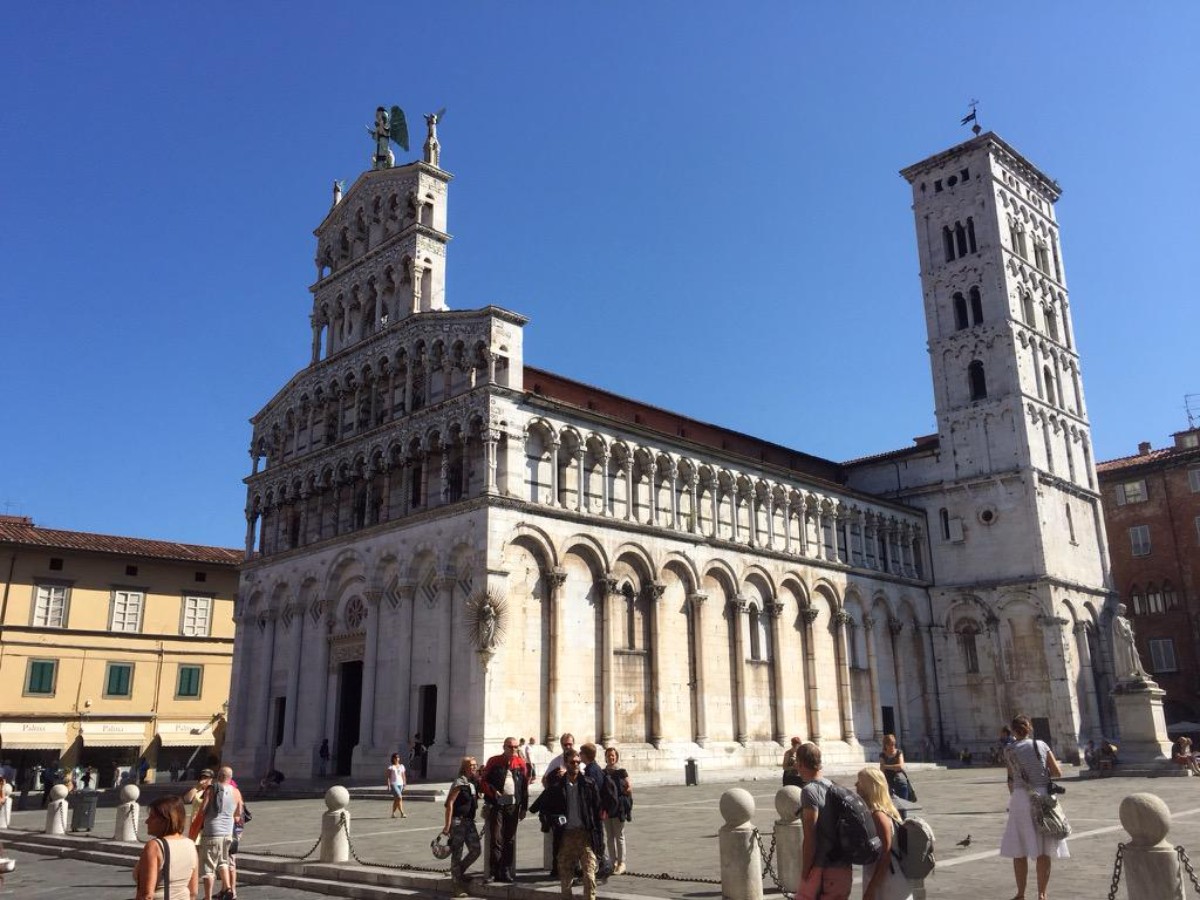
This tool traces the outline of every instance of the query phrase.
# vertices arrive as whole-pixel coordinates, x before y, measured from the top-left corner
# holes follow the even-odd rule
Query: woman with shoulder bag
[[[624,831],[626,822],[631,821],[632,799],[632,788],[627,770],[618,766],[620,755],[616,747],[610,746],[605,749],[606,767],[604,771],[606,778],[611,779],[617,787],[619,811],[617,815],[606,815],[603,821],[608,856],[613,865],[613,874],[623,874],[626,870],[626,841]]]
[[[1043,819],[1035,805],[1039,807],[1052,797],[1050,780],[1061,776],[1061,769],[1052,751],[1044,742],[1032,738],[1032,723],[1027,716],[1018,715],[1011,722],[1014,740],[1005,750],[1010,796],[1009,813],[1000,848],[1000,856],[1012,859],[1017,892],[1015,900],[1025,896],[1029,857],[1036,858],[1037,900],[1045,900],[1053,857],[1066,858],[1070,856],[1065,837],[1046,834],[1038,822]],[[1058,829],[1069,832],[1069,828]]]
[[[134,879],[137,886],[135,900],[195,900],[199,881],[199,863],[196,845],[183,834],[186,818],[184,804],[178,796],[164,796],[150,804],[146,827],[152,837],[145,844],[134,870]]]

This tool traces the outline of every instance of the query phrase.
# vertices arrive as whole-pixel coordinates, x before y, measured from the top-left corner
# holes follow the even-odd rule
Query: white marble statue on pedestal
[[[1114,675],[1118,682],[1134,680],[1147,680],[1149,676],[1142,666],[1139,654],[1135,644],[1132,626],[1125,614],[1128,608],[1123,604],[1118,604],[1116,615],[1111,619]]]

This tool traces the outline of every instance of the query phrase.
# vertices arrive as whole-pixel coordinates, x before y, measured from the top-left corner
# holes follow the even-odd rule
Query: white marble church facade
[[[447,775],[463,753],[491,754],[508,733],[550,739],[562,731],[620,746],[639,768],[676,768],[689,756],[715,767],[776,763],[789,735],[820,740],[828,759],[872,757],[884,731],[897,731],[913,756],[924,743],[982,747],[1017,709],[1034,716],[1064,755],[1105,726],[1107,649],[1096,636],[1108,597],[1101,522],[1052,209],[1058,189],[998,138],[988,133],[905,171],[914,186],[940,431],[908,450],[847,464],[823,460],[632,401],[524,364],[521,315],[496,307],[452,312],[444,302],[448,175],[427,142],[425,160],[364,173],[319,225],[311,359],[255,417],[227,753],[240,769],[314,773],[321,740],[330,739],[336,772],[376,776],[383,758],[419,732],[431,743],[431,771]],[[499,615],[491,641],[475,625],[485,602]]]

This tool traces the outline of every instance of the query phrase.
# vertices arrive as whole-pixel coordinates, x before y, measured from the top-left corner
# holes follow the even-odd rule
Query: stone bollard
[[[139,841],[138,835],[139,821],[139,808],[138,801],[140,794],[140,788],[133,784],[127,784],[120,789],[119,796],[122,802],[117,806],[113,840],[133,843]]]
[[[751,820],[755,811],[754,799],[747,790],[735,788],[724,792],[720,799],[720,812],[726,823],[719,829],[719,848],[722,895],[727,900],[762,900],[763,893],[761,856]]]
[[[1185,900],[1179,860],[1174,847],[1165,839],[1170,827],[1171,814],[1165,802],[1157,796],[1149,793],[1138,793],[1126,797],[1120,804],[1119,813],[1121,823],[1132,839],[1124,847],[1124,873],[1127,895],[1130,900]]]
[[[67,801],[68,789],[65,785],[59,784],[53,786],[50,791],[50,799],[46,808],[45,833],[57,835],[65,834],[67,830],[67,811],[68,805]]]
[[[6,782],[3,787],[3,791],[0,795],[0,828],[9,829],[12,809],[12,785]]]
[[[800,818],[801,788],[794,785],[787,785],[778,790],[775,796],[775,807],[779,817],[774,824],[775,844],[774,864],[778,880],[783,889],[789,892],[795,892],[800,884],[802,837],[802,827]]]
[[[344,786],[336,785],[327,790],[324,798],[328,811],[322,815],[321,830],[320,863],[344,863],[350,860],[349,830],[350,826],[350,815],[348,808],[350,799],[348,791]]]

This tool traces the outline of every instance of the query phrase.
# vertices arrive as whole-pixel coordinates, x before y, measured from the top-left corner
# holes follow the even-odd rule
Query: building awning
[[[81,725],[81,735],[84,745],[89,748],[114,747],[141,747],[145,741],[146,722],[138,722],[84,721]]]
[[[158,726],[158,736],[163,747],[190,747],[213,746],[216,741],[211,722],[206,721],[184,722],[160,722]]]
[[[0,723],[0,746],[5,750],[52,750],[60,752],[69,744],[66,721],[34,722],[9,722]]]

